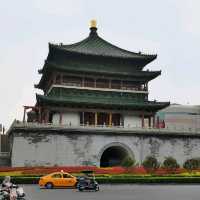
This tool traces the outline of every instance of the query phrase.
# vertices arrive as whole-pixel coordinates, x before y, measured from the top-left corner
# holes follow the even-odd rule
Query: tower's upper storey
[[[103,39],[98,35],[95,21],[92,21],[89,36],[83,40],[79,42],[72,44],[68,45],[60,44],[49,44],[49,53],[47,58],[43,67],[39,72],[42,76],[40,82],[35,86],[38,88],[44,90],[47,86],[50,77],[54,74],[58,72],[70,74],[74,76],[79,75],[86,77],[96,76],[97,80],[99,78],[113,79],[114,81],[121,80],[131,81],[138,84],[144,84],[160,75],[162,71],[143,71],[143,69],[147,64],[156,59],[157,55],[148,55],[140,53],[131,52],[118,47],[110,43]]]
[[[132,62],[138,62],[138,67],[142,65],[144,66],[145,65],[154,60],[157,56],[158,55],[146,55],[141,53],[137,53],[125,50],[114,45],[105,40],[98,35],[96,27],[90,27],[90,32],[88,37],[79,42],[72,44],[67,45],[61,44],[60,45],[50,44],[50,49],[51,51],[56,50],[64,51],[65,54],[71,54],[69,53],[75,54],[93,56],[110,58],[121,59],[129,60],[130,64]],[[52,54],[49,54],[49,58],[51,58]]]

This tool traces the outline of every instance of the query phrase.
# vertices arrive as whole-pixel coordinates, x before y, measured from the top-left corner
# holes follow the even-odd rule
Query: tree
[[[178,167],[179,169],[179,164],[177,162],[175,158],[171,157],[166,157],[163,163],[163,167],[169,171],[175,171]]]
[[[127,156],[122,160],[121,165],[121,166],[126,168],[133,167],[135,164],[135,160],[129,156]]]
[[[160,165],[156,158],[153,156],[147,156],[143,162],[142,164],[143,166],[147,171],[148,172],[152,173],[153,172],[158,168],[159,168]]]
[[[197,169],[200,168],[200,158],[191,158],[193,159],[189,159],[184,162],[183,166],[187,171],[192,172],[192,171]]]

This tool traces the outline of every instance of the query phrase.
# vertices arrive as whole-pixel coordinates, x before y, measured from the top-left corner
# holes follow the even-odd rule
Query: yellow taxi
[[[55,172],[44,176],[40,178],[39,182],[39,186],[42,187],[44,187],[48,189],[51,189],[55,187],[76,187],[77,183],[77,178],[74,176],[73,176],[70,174],[63,171],[59,172]]]

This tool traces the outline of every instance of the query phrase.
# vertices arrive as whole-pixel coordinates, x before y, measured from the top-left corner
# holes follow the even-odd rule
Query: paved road
[[[100,185],[100,192],[79,192],[74,189],[54,189],[52,190],[40,189],[35,185],[24,185],[24,189],[27,194],[28,200],[200,200],[200,185]]]

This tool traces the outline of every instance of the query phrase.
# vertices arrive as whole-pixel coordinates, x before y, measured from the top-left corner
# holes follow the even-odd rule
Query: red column
[[[46,110],[45,115],[45,123],[48,123],[49,121],[49,110]]]
[[[155,128],[155,115],[153,115],[153,128]]]
[[[61,112],[60,111],[60,116],[59,123],[62,124],[62,119],[63,115],[62,117],[63,113]]]
[[[95,112],[95,126],[98,125],[98,114],[99,113]]]
[[[109,88],[113,87],[112,86],[112,80],[109,80]]]
[[[39,107],[38,110],[38,122],[41,123],[42,122],[41,115],[41,107]]]
[[[112,113],[109,113],[109,127],[113,126],[112,125]]]
[[[120,84],[120,89],[124,88],[123,87],[123,81],[121,79]]]
[[[142,113],[142,128],[144,128],[144,113]]]
[[[56,84],[56,79],[57,75],[56,73],[53,77],[53,84]]]
[[[86,113],[82,112],[82,121],[83,127],[85,124],[85,114]]]
[[[82,85],[81,83],[82,87],[85,87],[85,79],[86,78],[82,77]]]
[[[60,77],[60,83],[62,86],[63,82],[63,74],[61,74]]]
[[[157,118],[157,125],[156,123],[157,128],[160,128],[160,122],[158,121],[160,121],[158,116]]]
[[[151,127],[151,116],[147,119],[149,119],[149,127]]]
[[[94,88],[96,88],[96,79],[94,79]]]

